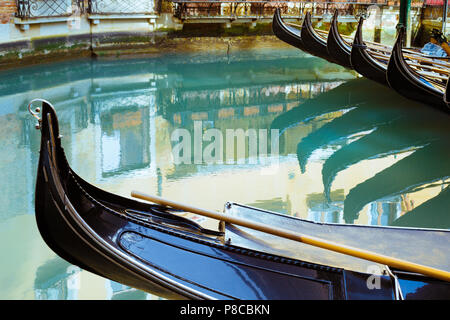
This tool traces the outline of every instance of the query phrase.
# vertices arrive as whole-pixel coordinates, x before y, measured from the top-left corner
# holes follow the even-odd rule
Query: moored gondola
[[[397,38],[390,57],[386,74],[387,81],[390,87],[406,97],[426,104],[435,106],[447,112],[450,110],[445,100],[444,93],[445,91],[444,84],[431,80],[425,78],[410,67],[403,56],[403,43],[406,33],[406,28],[400,27]]]
[[[205,229],[194,222],[179,215],[180,211],[157,205],[140,202],[109,193],[86,182],[72,170],[65,156],[56,113],[51,104],[43,100],[38,127],[41,131],[41,145],[37,176],[35,199],[36,218],[40,233],[50,248],[67,261],[106,278],[168,298],[215,299],[380,299],[409,298],[450,299],[450,283],[414,273],[391,269],[373,262],[344,255],[228,224],[220,223],[218,230]],[[349,246],[357,244],[384,253],[390,252],[401,258],[424,261],[433,267],[443,269],[449,266],[449,254],[435,254],[447,249],[450,232],[445,230],[434,230],[323,224],[314,223],[229,202],[225,210],[226,216],[239,216],[261,223],[290,228],[311,234],[334,238]],[[412,238],[421,239],[414,247],[404,246]],[[368,284],[375,277],[376,291]]]
[[[352,46],[350,58],[352,68],[365,77],[372,80],[382,84],[387,85],[386,75],[387,65],[382,62],[377,60],[370,55],[367,51],[367,47],[363,40],[362,34],[362,30],[364,19],[365,18],[361,17],[358,24],[357,29]]]
[[[350,59],[351,51],[351,46],[345,42],[339,33],[338,28],[338,10],[336,10],[332,18],[330,28],[327,39],[327,49],[328,53],[333,60],[337,63],[349,69],[353,69],[351,63]]]
[[[301,50],[304,50],[304,46],[301,37],[301,31],[295,28],[284,23],[281,16],[281,11],[278,7],[275,12],[273,17],[272,28],[274,34],[281,40]]]
[[[311,14],[308,10],[305,15],[302,26],[301,31],[301,38],[304,46],[304,50],[309,53],[315,56],[328,60],[329,62],[336,63],[336,61],[329,55],[327,47],[327,41],[318,35],[314,30],[312,25]]]
[[[314,30],[311,20],[311,15],[308,11],[305,15],[301,29],[298,29],[285,23],[281,16],[281,12],[278,8],[274,13],[272,28],[275,35],[281,40],[303,51],[350,69],[354,69],[365,77],[387,86],[386,71],[392,47],[376,43],[369,43],[368,45],[363,41],[362,32],[363,18],[360,19],[355,37],[351,45],[345,41],[338,31],[338,11],[336,10],[333,16],[329,32]],[[416,50],[407,49],[404,54],[408,59],[417,60],[425,63],[412,63],[411,67],[426,78],[433,81],[441,79],[448,76],[449,72],[446,71],[447,63],[440,61],[436,61],[429,57],[422,54]]]

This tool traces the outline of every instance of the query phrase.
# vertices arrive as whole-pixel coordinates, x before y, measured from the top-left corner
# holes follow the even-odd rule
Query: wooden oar
[[[379,263],[403,270],[418,273],[446,281],[450,281],[450,272],[445,271],[407,261],[379,254],[361,249],[339,244],[326,240],[315,237],[305,235],[288,230],[272,227],[268,225],[241,218],[229,216],[217,212],[199,208],[159,197],[142,193],[137,191],[132,191],[130,196],[140,199],[148,201],[165,206],[197,214],[222,221],[274,235],[318,247],[341,253],[363,259]]]

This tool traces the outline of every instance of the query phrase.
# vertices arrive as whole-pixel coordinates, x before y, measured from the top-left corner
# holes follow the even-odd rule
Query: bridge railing
[[[155,12],[155,0],[88,0],[88,8],[89,13],[96,14],[149,14]]]
[[[226,0],[222,1],[212,0],[203,1],[191,0],[171,0],[174,7],[175,16],[181,19],[210,18],[227,18],[231,19],[238,18],[250,18],[254,19],[271,18],[276,8],[280,8],[283,16],[301,17],[306,10],[311,11],[314,16],[332,15],[337,8],[341,15],[352,15],[356,17],[365,13],[370,6],[399,6],[401,0],[367,0],[347,1],[343,0],[333,1],[286,1],[276,0],[272,1],[250,0]],[[423,0],[412,1],[412,7],[419,7],[423,6]]]
[[[368,7],[375,5],[380,6],[399,6],[401,0],[360,0],[350,1],[346,0],[326,1],[312,1],[254,0],[208,0],[204,1],[194,0],[167,0],[173,4],[175,16],[181,19],[210,18],[227,18],[231,19],[244,18],[260,19],[265,18],[271,18],[275,9],[280,8],[284,16],[301,17],[306,10],[311,11],[314,16],[331,15],[335,9],[339,10],[341,15],[350,15],[357,16],[365,13]],[[162,0],[16,0],[17,11],[15,16],[21,18],[61,17],[84,13],[93,14],[145,14],[158,12]],[[412,0],[412,7],[421,7],[428,1],[440,1],[438,0]]]
[[[15,16],[19,18],[26,19],[31,18],[54,17],[61,17],[70,16],[76,14],[81,14],[84,10],[84,0],[16,0],[16,6],[17,10]]]
[[[119,14],[123,15],[156,13],[155,0],[20,0],[16,0],[16,8],[17,6],[16,16],[23,19],[34,18],[41,18],[60,17],[71,16],[75,14],[82,14],[86,13],[93,14]],[[161,0],[156,0],[159,4]]]

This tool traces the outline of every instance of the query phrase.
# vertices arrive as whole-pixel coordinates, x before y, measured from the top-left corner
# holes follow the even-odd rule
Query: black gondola
[[[352,46],[350,58],[352,68],[365,77],[372,80],[384,85],[388,85],[386,78],[387,65],[377,60],[370,55],[367,51],[367,47],[363,40],[362,33],[362,29],[364,18],[361,17],[359,21],[357,29]]]
[[[402,26],[399,30],[388,65],[386,76],[389,86],[404,96],[411,99],[422,102],[428,105],[432,105],[448,112],[450,110],[444,100],[444,94],[445,90],[443,84],[438,84],[434,81],[430,80],[426,80],[419,74],[410,67],[404,58],[402,48],[406,33],[406,28]]]
[[[74,172],[67,161],[59,132],[59,124],[54,108],[44,100],[38,127],[41,131],[41,144],[35,196],[36,219],[40,233],[49,247],[68,262],[99,275],[124,284],[168,298],[217,299],[392,299],[402,296],[407,299],[450,299],[450,283],[414,273],[396,270],[368,261],[313,247],[244,228],[222,223],[217,231],[204,229],[189,219],[179,216],[179,211],[156,205],[152,205],[111,194],[88,183]],[[238,216],[276,226],[281,226],[330,239],[339,239],[343,244],[363,246],[368,250],[394,254],[399,258],[428,263],[432,267],[444,269],[450,265],[447,245],[450,238],[450,231],[439,230],[320,224],[228,202],[224,214]],[[412,239],[416,241],[414,246],[405,245]],[[375,275],[374,267],[382,273]],[[373,283],[369,281],[374,277],[378,280]],[[367,283],[377,285],[376,290]]]
[[[332,18],[330,28],[327,39],[327,48],[329,56],[333,59],[339,64],[349,69],[353,69],[350,58],[351,52],[351,46],[345,42],[339,33],[338,28],[338,10],[336,10]]]
[[[281,12],[280,8],[277,8],[274,14],[272,25],[272,29],[274,34],[281,40],[303,51],[304,47],[301,37],[301,31],[295,28],[284,23],[281,16]]]
[[[311,19],[311,13],[307,12],[304,18],[301,30],[301,37],[304,48],[303,50],[315,56],[328,60],[329,62],[336,63],[333,58],[329,55],[327,47],[327,41],[318,35],[314,30]]]

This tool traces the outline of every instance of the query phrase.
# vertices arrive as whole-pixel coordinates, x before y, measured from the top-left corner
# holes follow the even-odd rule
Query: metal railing
[[[280,8],[283,16],[301,17],[306,10],[310,11],[315,16],[332,15],[337,8],[341,15],[353,16],[357,17],[366,13],[368,8],[372,6],[399,6],[401,0],[377,0],[337,1],[274,1],[250,0],[246,1],[240,0],[235,1],[231,0],[220,1],[214,0],[201,1],[193,0],[170,0],[173,3],[175,16],[181,19],[200,18],[250,18],[257,19],[273,17],[273,13],[276,8]],[[412,7],[422,7],[424,2],[421,0],[412,1]]]
[[[89,0],[89,12],[93,14],[147,14],[155,12],[155,0]]]
[[[29,18],[60,17],[71,16],[75,14],[82,14],[87,12],[91,14],[146,14],[155,12],[155,0],[16,0],[16,5],[17,9],[16,13],[16,17],[25,19]]]
[[[375,5],[380,6],[398,6],[401,0],[391,0],[317,1],[247,0],[208,0],[204,1],[192,0],[167,0],[173,4],[175,16],[181,19],[200,18],[226,18],[230,19],[245,18],[259,19],[264,18],[271,18],[275,9],[280,8],[284,16],[301,17],[306,10],[311,11],[314,16],[331,15],[335,9],[339,10],[341,15],[352,16],[356,17],[366,12],[368,7]],[[148,14],[160,11],[161,0],[16,0],[17,9],[16,16],[21,18],[56,17],[70,16],[87,12],[91,14]],[[412,7],[422,7],[426,2],[422,0],[412,0]]]
[[[17,9],[16,13],[16,17],[28,19],[26,18],[57,17],[71,16],[75,14],[81,14],[84,10],[85,6],[83,0],[16,0],[16,5]]]

